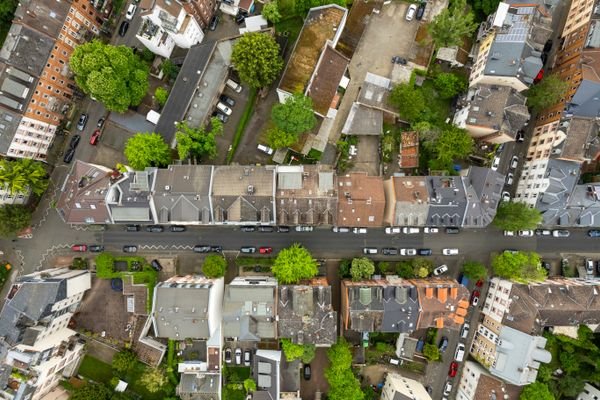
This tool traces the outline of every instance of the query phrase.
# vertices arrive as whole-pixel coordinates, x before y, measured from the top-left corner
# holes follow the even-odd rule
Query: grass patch
[[[430,121],[434,121],[438,124],[444,124],[446,119],[450,114],[451,106],[451,99],[442,99],[437,93],[434,87],[434,82],[430,79],[426,79],[423,83],[421,89],[423,93],[425,99],[427,99],[427,106],[431,113]]]
[[[287,32],[288,42],[288,48],[293,47],[302,28],[303,24],[303,19],[299,16],[294,16],[283,19],[275,25],[275,28],[278,33],[282,33]],[[282,15],[288,15],[293,14],[293,8],[291,13],[287,13],[281,12]],[[282,3],[278,0],[278,4],[280,8]]]
[[[241,266],[256,266],[254,265],[272,266],[274,263],[275,259],[273,258],[268,258],[248,257],[238,257],[235,261],[236,266],[240,267]]]
[[[228,382],[233,383],[243,383],[244,380],[250,378],[250,367],[235,367],[227,366],[224,370]]]
[[[235,133],[234,137],[232,141],[231,148],[227,155],[226,162],[228,164],[230,164],[240,143],[245,130],[247,124],[253,111],[256,102],[257,90],[254,88],[250,88],[248,99],[237,127]]]
[[[112,367],[111,365],[104,362],[88,355],[86,355],[83,360],[79,368],[78,373],[84,377],[98,383],[103,383],[108,384],[113,376]]]

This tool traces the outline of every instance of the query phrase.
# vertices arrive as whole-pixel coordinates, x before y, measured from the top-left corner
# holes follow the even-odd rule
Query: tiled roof
[[[417,288],[419,297],[420,313],[418,324],[419,329],[436,326],[439,328],[458,329],[464,323],[464,319],[469,303],[469,291],[457,282],[450,279],[436,278],[426,280],[410,280]]]
[[[326,116],[329,108],[336,108],[336,104],[339,98],[336,99],[337,90],[341,80],[349,64],[350,60],[337,51],[329,41],[324,48],[307,89],[307,94],[313,101],[313,109],[322,116]]]
[[[342,176],[338,176],[338,207],[337,224],[343,226],[365,227],[376,226],[382,226],[385,208],[385,196],[383,188],[383,180],[381,176],[369,176],[365,173],[355,172]]]

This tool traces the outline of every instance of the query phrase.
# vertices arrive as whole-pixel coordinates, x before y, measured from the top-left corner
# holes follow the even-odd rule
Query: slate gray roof
[[[542,214],[544,225],[564,225],[568,226],[574,222],[569,218],[566,208],[570,196],[579,178],[579,164],[571,161],[566,161],[555,159],[549,159],[547,165],[545,176],[548,180],[549,184],[546,190],[538,196],[536,207]]]
[[[294,343],[303,344],[314,344],[318,346],[328,346],[336,343],[337,335],[337,313],[332,309],[331,298],[332,294],[331,289],[326,280],[317,280],[307,285],[280,285],[278,291],[278,337],[283,338],[290,338]]]
[[[21,114],[0,106],[0,154],[6,154],[21,120]],[[6,98],[6,96],[0,96],[0,103],[1,105]],[[0,75],[0,82],[6,77],[1,75]]]
[[[354,102],[342,129],[342,133],[352,135],[381,135],[383,132],[383,110],[368,107],[357,102]]]
[[[169,223],[194,223],[209,224],[211,221],[210,188],[213,166],[203,165],[172,165],[165,169],[157,169],[152,192],[152,205],[155,216],[155,221],[162,224]]]
[[[45,0],[21,0],[16,10],[14,17],[14,22],[18,22],[30,26],[52,38],[57,38],[70,8],[70,3],[65,1]]]
[[[46,65],[49,56],[54,46],[55,39],[20,24],[12,24],[5,41],[0,51],[0,59],[8,64],[36,77],[40,77],[41,74]]]
[[[263,339],[277,338],[275,315],[276,317],[276,293],[277,283],[275,279],[258,277],[241,278],[237,277],[225,287],[223,302],[222,327],[224,338],[237,338],[241,340],[259,341]]]
[[[427,183],[427,189],[429,193],[429,210],[426,225],[439,226],[459,226],[463,222],[466,210],[467,202],[464,186],[461,177],[433,176],[426,177]]]
[[[211,198],[215,223],[246,223],[251,222],[274,223],[275,168],[267,166],[228,166],[224,165],[214,167]]]
[[[257,390],[253,394],[253,400],[261,399],[270,400],[278,400],[280,393],[280,384],[281,380],[280,369],[280,364],[285,357],[283,357],[281,351],[271,350],[264,350],[260,349],[255,352],[253,374],[254,380],[257,384]]]
[[[18,69],[3,63],[0,63],[0,96],[0,105],[5,111],[4,119],[8,118],[13,120],[9,121],[12,125],[12,129],[6,130],[6,134],[12,139],[18,125],[20,118],[20,114],[25,112],[28,104],[34,92],[38,79],[31,74]]]
[[[12,366],[7,364],[2,364],[0,367],[0,389],[3,389],[7,387],[8,381],[11,375],[12,371]],[[0,359],[5,359],[6,355],[6,351],[4,353]]]
[[[599,125],[595,119],[591,119],[578,117],[569,118],[569,124],[566,133],[566,139],[557,148],[561,148],[560,154],[557,158],[576,161],[580,162],[589,161],[596,156],[598,149],[598,145],[600,142],[598,134],[599,130]]]
[[[471,228],[484,227],[490,224],[495,217],[497,208],[500,201],[502,190],[504,186],[504,176],[499,173],[488,168],[484,168],[475,166],[470,166],[468,176],[463,178],[467,199],[467,204],[465,217],[462,226]]]
[[[588,227],[600,227],[600,200],[594,193],[600,191],[599,185],[587,184],[582,185],[576,185],[569,198],[569,202],[565,211],[569,216],[568,220],[569,226]]]
[[[109,207],[112,220],[116,223],[134,223],[132,222],[146,223],[151,222],[152,218],[150,204],[150,190],[152,186],[155,175],[156,169],[152,168],[148,168],[144,171],[137,171],[125,173],[123,177],[111,186],[106,197],[106,202]]]
[[[571,114],[575,116],[594,118],[600,116],[600,101],[596,100],[600,97],[600,82],[596,80],[584,79],[579,86],[575,94],[567,105],[566,110],[566,115]]]
[[[193,373],[181,374],[180,382],[177,388],[179,397],[185,400],[215,400],[219,398],[218,393],[220,382],[219,374],[203,373],[191,374]]]

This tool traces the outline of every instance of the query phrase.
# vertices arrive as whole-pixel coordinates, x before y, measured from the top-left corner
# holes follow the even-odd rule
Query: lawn
[[[434,87],[433,79],[426,79],[423,83],[421,89],[423,93],[425,99],[427,99],[427,106],[430,111],[432,115],[431,122],[435,122],[438,124],[443,124],[448,116],[450,115],[451,105],[451,99],[443,99],[439,97]]]
[[[102,383],[109,383],[113,375],[112,370],[112,366],[97,359],[88,355],[86,355],[83,360],[80,367],[79,366],[78,374],[95,382]]]
[[[245,391],[243,388],[243,381],[250,377],[250,367],[236,367],[224,366],[222,372],[227,383],[223,388],[222,396],[223,400],[244,400],[246,396]]]
[[[275,25],[275,28],[278,33],[288,32],[287,36],[288,38],[288,48],[293,47],[300,32],[302,28],[303,24],[303,19],[299,16],[294,16],[283,19]],[[286,15],[291,15],[289,14],[283,14]]]

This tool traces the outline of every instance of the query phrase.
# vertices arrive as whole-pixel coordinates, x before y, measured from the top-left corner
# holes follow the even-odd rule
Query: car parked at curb
[[[455,248],[446,248],[442,250],[443,255],[458,255],[459,253],[459,249]]]
[[[417,254],[417,250],[413,248],[404,248],[400,249],[400,255],[405,256],[414,256]]]
[[[299,225],[295,227],[296,232],[311,232],[315,229],[314,228],[313,226],[305,225]]]
[[[255,253],[257,249],[255,248],[257,247],[249,246],[244,246],[240,248],[240,252],[244,253],[249,254]]]
[[[229,118],[228,116],[222,113],[217,110],[216,110],[210,115],[215,118],[216,118],[223,123],[227,123]]]
[[[268,247],[264,246],[259,248],[259,253],[262,254],[271,254],[273,250],[272,247]]]
[[[101,136],[101,132],[100,129],[96,129],[93,133],[90,138],[90,144],[92,145],[96,145],[99,141]]]
[[[211,246],[209,245],[197,245],[193,247],[193,251],[197,253],[206,253],[211,252]]]
[[[126,225],[126,231],[129,232],[138,232],[140,229],[140,225]]]
[[[122,247],[123,251],[124,252],[129,253],[133,253],[137,252],[137,246],[135,245],[126,245]]]
[[[187,230],[186,226],[180,225],[173,225],[170,227],[170,231],[173,232],[183,232]]]
[[[449,269],[447,265],[444,264],[438,267],[433,270],[433,274],[436,276],[438,276],[448,271]]]
[[[385,229],[385,233],[388,234],[397,234],[401,233],[402,229],[401,227],[386,227]]]
[[[224,359],[227,364],[230,364],[232,361],[232,352],[230,348],[226,348],[224,354]]]
[[[364,247],[363,250],[363,254],[368,255],[374,255],[378,253],[378,249],[374,247]]]
[[[159,261],[157,259],[153,259],[151,262],[151,266],[154,270],[158,272],[162,271],[163,268]]]
[[[447,349],[449,342],[448,338],[446,336],[442,336],[439,345],[439,351],[443,353]]]
[[[383,255],[394,256],[394,255],[398,255],[398,249],[394,248],[383,248],[382,251]]]
[[[81,139],[81,136],[77,134],[73,136],[70,141],[69,146],[72,149],[76,149]]]
[[[368,231],[367,228],[359,227],[361,228],[358,227],[354,228],[353,229],[353,233],[356,234],[367,234]]]
[[[456,375],[458,371],[458,364],[456,361],[452,361],[450,364],[450,366],[448,376],[452,378],[454,378]]]
[[[75,252],[86,252],[88,249],[87,245],[81,244],[71,245],[71,250]]]
[[[146,227],[146,232],[159,233],[160,233],[164,231],[164,227],[160,225],[150,225]]]
[[[424,227],[423,229],[424,233],[431,234],[439,233],[439,228],[435,227]]]
[[[336,227],[338,226],[334,227],[333,226],[332,231],[335,233],[349,233],[351,232],[351,228],[349,227]]]
[[[518,232],[518,236],[521,237],[533,237],[534,235],[534,231],[532,230],[519,230]]]
[[[565,238],[570,236],[570,231],[563,229],[557,229],[552,231],[552,236],[558,238]]]
[[[478,305],[480,297],[480,293],[478,290],[474,290],[471,295],[471,305],[475,307]]]
[[[63,162],[67,163],[68,164],[73,160],[75,153],[75,149],[71,148],[69,149],[68,149],[63,158]]]
[[[257,228],[255,227],[257,226],[243,226],[239,229],[243,232],[255,232]]]
[[[445,233],[448,234],[458,234],[460,233],[460,229],[457,227],[446,227],[445,229]]]
[[[593,238],[600,237],[600,230],[588,230],[587,235],[590,237],[595,237]]]
[[[537,229],[534,231],[535,235],[540,236],[550,236],[552,235],[552,231],[547,229]]]
[[[219,98],[220,101],[230,107],[234,107],[235,105],[235,100],[232,98],[224,94],[221,94]]]
[[[124,37],[126,34],[128,30],[129,26],[129,21],[125,20],[120,24],[119,30],[118,32],[119,36]]]
[[[220,19],[218,15],[216,13],[211,19],[209,25],[209,30],[213,31],[216,30],[217,27]]]
[[[90,252],[100,252],[104,251],[104,248],[106,248],[102,245],[90,245],[88,249],[89,249]]]
[[[79,118],[76,126],[77,130],[82,131],[83,131],[87,123],[89,117],[88,114],[84,113],[82,113]]]

